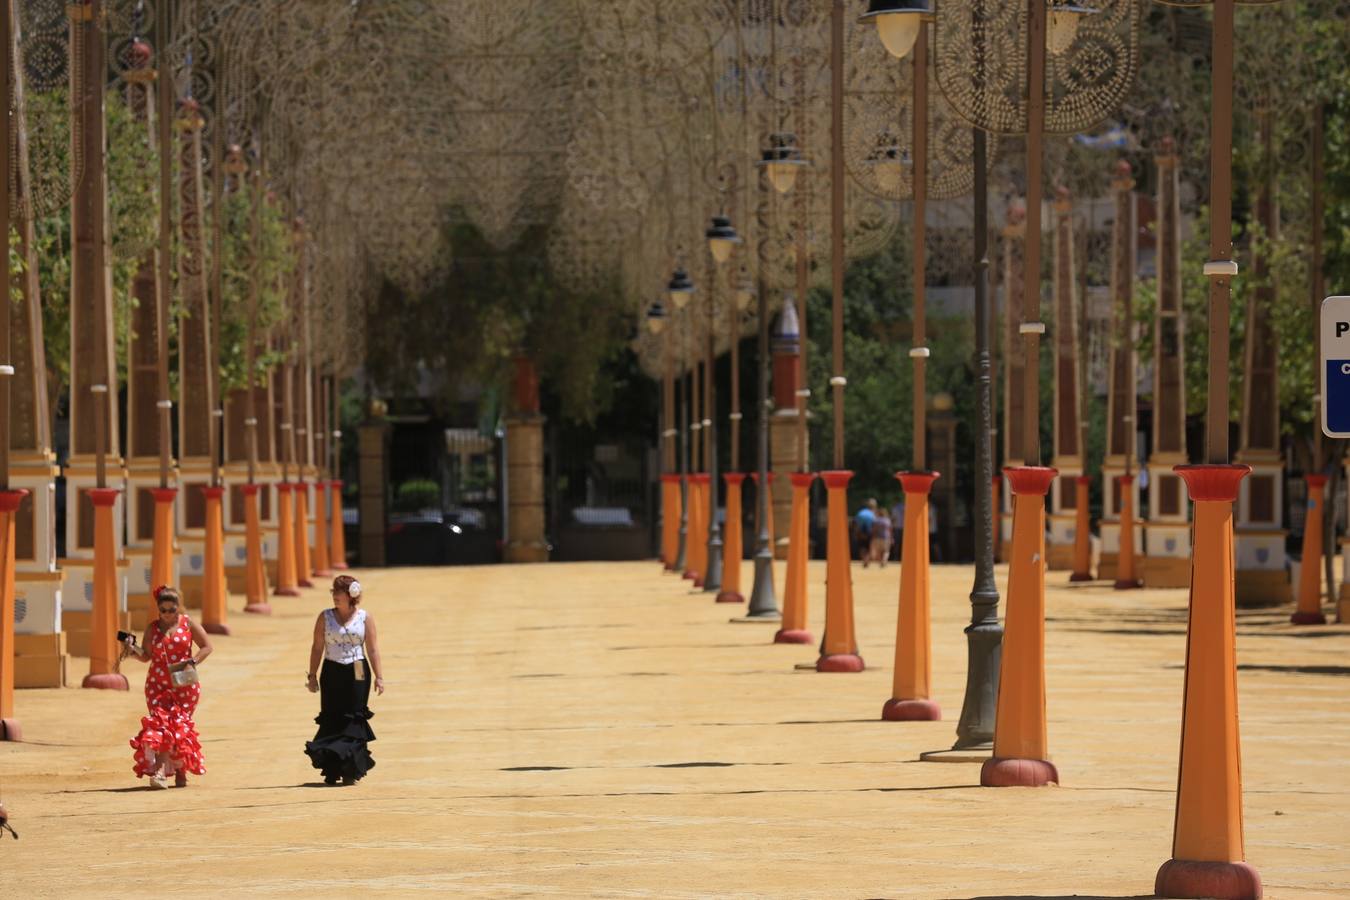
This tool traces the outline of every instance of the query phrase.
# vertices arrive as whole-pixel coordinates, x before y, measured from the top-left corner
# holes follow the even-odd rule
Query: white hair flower
[[[354,600],[360,597],[362,592],[361,584],[357,581],[353,581],[348,585],[347,592],[350,598]]]

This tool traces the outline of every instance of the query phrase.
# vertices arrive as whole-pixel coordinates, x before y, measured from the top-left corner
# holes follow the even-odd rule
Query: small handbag
[[[170,672],[170,679],[173,686],[178,687],[186,686],[199,683],[199,675],[195,665],[188,664],[179,669]]]

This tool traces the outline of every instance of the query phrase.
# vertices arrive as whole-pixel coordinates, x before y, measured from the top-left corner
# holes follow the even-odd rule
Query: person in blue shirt
[[[872,532],[878,506],[877,501],[872,497],[854,516],[854,539],[855,551],[859,558],[865,560],[870,547]]]

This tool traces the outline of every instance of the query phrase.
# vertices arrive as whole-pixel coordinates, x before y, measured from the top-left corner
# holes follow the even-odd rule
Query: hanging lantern
[[[730,218],[724,215],[712,216],[711,225],[705,232],[711,254],[718,264],[725,264],[730,258],[736,244],[740,243],[741,239],[732,225]]]
[[[878,141],[878,145],[869,155],[868,160],[878,185],[882,190],[889,194],[897,193],[902,187],[904,171],[910,164],[909,155],[898,147],[891,135],[882,135]]]
[[[682,267],[677,266],[672,275],[667,286],[667,292],[670,300],[675,309],[680,310],[684,308],[695,289],[694,283]]]
[[[735,292],[735,299],[738,310],[744,312],[748,310],[755,297],[755,285],[746,268],[742,265]]]
[[[658,335],[662,333],[665,327],[668,316],[668,313],[659,299],[652,302],[648,308],[646,314],[646,321],[649,332],[654,335]]]
[[[795,135],[790,133],[775,133],[770,136],[770,146],[762,152],[762,158],[758,165],[766,170],[771,184],[778,193],[785,194],[792,190],[797,178],[798,171],[809,164],[798,148]]]
[[[932,15],[932,9],[927,0],[870,0],[867,11],[860,17],[861,21],[871,20],[875,23],[878,35],[883,45],[890,55],[898,59],[903,59],[909,54],[915,43],[923,17]]]

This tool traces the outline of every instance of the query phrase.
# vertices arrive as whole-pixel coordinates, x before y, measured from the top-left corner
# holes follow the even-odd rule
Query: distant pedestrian
[[[900,498],[892,507],[890,512],[892,523],[892,545],[893,549],[892,558],[898,562],[901,558],[901,548],[906,510],[903,493]]]
[[[892,538],[893,525],[890,515],[883,510],[877,513],[874,521],[868,556],[863,563],[865,569],[868,562],[876,562],[883,569],[890,554]]]
[[[873,525],[875,521],[878,505],[876,499],[871,497],[861,509],[855,514],[853,526],[853,533],[854,553],[861,559],[866,562],[869,549]]]

